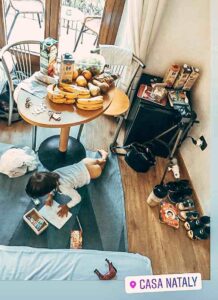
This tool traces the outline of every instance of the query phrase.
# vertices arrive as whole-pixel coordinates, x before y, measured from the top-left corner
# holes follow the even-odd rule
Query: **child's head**
[[[35,198],[44,196],[49,193],[53,190],[57,188],[57,187],[59,176],[57,173],[51,172],[35,172],[30,178],[27,184],[26,188],[26,192],[30,197]]]

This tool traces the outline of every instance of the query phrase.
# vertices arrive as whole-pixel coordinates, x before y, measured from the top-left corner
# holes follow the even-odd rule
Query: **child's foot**
[[[108,152],[106,152],[106,151],[102,149],[101,149],[96,150],[100,153],[102,159],[106,161],[108,157]]]

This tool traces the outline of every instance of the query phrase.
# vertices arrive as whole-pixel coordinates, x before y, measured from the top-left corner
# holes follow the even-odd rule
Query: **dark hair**
[[[35,172],[30,178],[26,186],[26,192],[30,197],[35,198],[44,196],[49,193],[53,190],[57,188],[57,187],[59,176],[57,173],[53,172]]]

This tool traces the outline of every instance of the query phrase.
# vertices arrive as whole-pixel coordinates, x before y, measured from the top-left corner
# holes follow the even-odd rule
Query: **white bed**
[[[117,275],[114,280],[124,280],[126,276],[147,275],[152,275],[152,270],[150,261],[148,258],[138,254],[119,252],[115,252],[91,250],[76,250],[66,249],[60,250],[32,248],[28,247],[0,246],[0,280],[98,280],[97,275],[93,272],[96,268],[103,274],[108,271],[108,267],[105,261],[106,258],[113,263],[117,270]]]

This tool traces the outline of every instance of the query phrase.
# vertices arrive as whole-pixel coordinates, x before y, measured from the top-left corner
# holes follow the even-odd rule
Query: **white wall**
[[[194,137],[198,137],[203,134],[209,145],[207,149],[201,152],[200,148],[194,146],[190,140],[185,141],[181,149],[181,152],[193,184],[205,213],[210,213],[210,93],[210,6],[210,0],[167,0],[167,4],[160,27],[151,47],[146,63],[147,64],[146,73],[163,76],[168,67],[174,63],[182,64],[186,63],[200,68],[201,75],[193,89],[193,106],[198,115],[200,121],[200,125],[195,125],[191,132]]]

